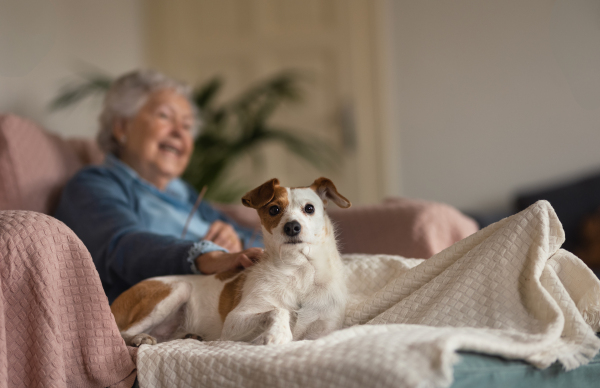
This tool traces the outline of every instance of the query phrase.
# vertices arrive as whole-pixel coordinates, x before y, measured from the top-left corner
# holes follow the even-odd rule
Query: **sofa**
[[[126,347],[120,336],[89,252],[73,232],[51,216],[65,182],[80,169],[89,164],[102,162],[103,156],[91,140],[65,139],[48,132],[35,123],[14,115],[0,115],[0,318],[0,386],[23,386],[130,387],[135,384],[137,348]],[[390,254],[419,258],[428,258],[478,230],[474,221],[448,205],[404,198],[388,198],[379,204],[353,207],[347,210],[329,209],[329,215],[336,222],[342,253]],[[454,365],[454,387],[499,386],[595,386],[600,375],[600,355],[572,372],[564,372],[559,364],[540,370],[524,362],[475,353],[461,352],[461,361]],[[255,211],[239,205],[214,204],[241,225],[252,227],[259,225]]]
[[[0,322],[0,384],[35,386],[131,386],[135,379],[135,349],[126,347],[119,334],[90,255],[86,248],[69,228],[51,216],[59,198],[61,189],[71,176],[86,165],[102,162],[103,156],[93,141],[85,139],[64,139],[45,130],[34,122],[15,115],[0,115],[0,242],[0,268],[2,295]],[[342,253],[380,253],[401,255],[406,257],[427,258],[478,230],[475,222],[450,206],[431,202],[401,198],[390,198],[380,204],[354,207],[347,210],[331,209],[329,213],[336,224]],[[214,204],[241,225],[256,227],[258,223],[257,213],[240,205]]]

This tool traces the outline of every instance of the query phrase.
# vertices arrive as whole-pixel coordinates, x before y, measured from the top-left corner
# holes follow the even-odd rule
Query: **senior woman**
[[[185,238],[180,237],[198,194],[179,178],[187,166],[193,149],[193,133],[196,127],[195,116],[188,87],[155,71],[135,71],[121,77],[114,82],[105,98],[97,141],[106,156],[104,165],[85,168],[70,180],[63,191],[55,216],[73,230],[81,239],[91,254],[110,302],[131,286],[144,279],[161,275],[198,273],[209,274],[252,265],[262,254],[260,238],[252,242],[252,231],[239,227],[203,201],[190,222]]]

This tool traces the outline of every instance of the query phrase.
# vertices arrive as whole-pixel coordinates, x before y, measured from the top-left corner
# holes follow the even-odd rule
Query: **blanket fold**
[[[348,255],[344,257],[350,298],[343,329],[315,341],[301,341],[279,346],[254,346],[244,343],[179,340],[154,346],[143,345],[138,352],[138,375],[141,386],[244,386],[248,387],[271,386],[354,387],[371,386],[442,387],[452,383],[452,366],[457,359],[456,351],[465,350],[524,360],[542,369],[559,360],[567,371],[586,363],[600,350],[600,341],[593,332],[600,330],[600,282],[581,260],[560,248],[564,240],[564,231],[549,202],[540,201],[524,211],[479,231],[427,260],[378,255]]]
[[[121,387],[133,386],[135,377],[135,366],[115,323],[89,252],[72,231],[59,221],[43,214],[23,211],[0,211],[0,387],[24,386],[31,387],[103,387],[114,385]]]

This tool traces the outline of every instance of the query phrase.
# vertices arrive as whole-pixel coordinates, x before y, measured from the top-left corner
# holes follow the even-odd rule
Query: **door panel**
[[[250,156],[237,162],[231,178],[251,188],[272,177],[277,177],[287,186],[307,185],[319,176],[327,176],[335,182],[340,191],[355,203],[376,202],[384,196],[384,151],[381,132],[387,130],[378,116],[381,112],[379,107],[381,74],[378,62],[375,27],[379,17],[376,8],[381,0],[169,0],[152,0],[144,3],[148,61],[153,67],[197,85],[216,75],[225,79],[224,99],[228,99],[257,80],[285,69],[295,69],[305,74],[303,103],[283,107],[273,120],[277,124],[300,132],[306,136],[326,139],[335,151],[339,164],[338,169],[319,171],[305,162],[289,156],[289,152],[277,145],[264,146],[259,152],[264,160],[263,168],[253,170]]]

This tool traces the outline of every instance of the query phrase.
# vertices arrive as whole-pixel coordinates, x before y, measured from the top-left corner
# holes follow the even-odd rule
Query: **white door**
[[[339,153],[339,169],[331,171],[317,171],[305,162],[293,157],[280,146],[269,146],[260,151],[265,160],[264,168],[254,172],[248,160],[240,160],[231,177],[251,188],[273,177],[278,177],[285,186],[305,186],[321,175],[333,180],[339,190],[354,203],[378,202],[389,190],[389,183],[398,167],[390,164],[390,127],[386,110],[386,74],[381,25],[384,21],[385,1],[370,0],[155,0],[145,2],[145,24],[147,40],[147,60],[151,66],[192,83],[199,84],[216,75],[222,76],[225,81],[224,100],[229,98],[258,80],[284,69],[299,69],[310,77],[304,85],[305,95],[302,103],[283,108],[276,118],[278,124],[327,140]]]

